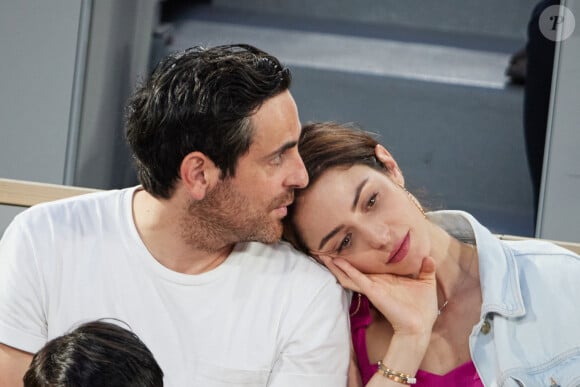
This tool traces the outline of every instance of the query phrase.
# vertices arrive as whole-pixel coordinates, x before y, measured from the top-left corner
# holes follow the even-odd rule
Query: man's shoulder
[[[336,279],[328,269],[310,257],[295,249],[288,242],[281,242],[266,245],[258,242],[250,242],[239,245],[235,248],[242,252],[230,263],[241,268],[239,272],[245,281],[249,281],[260,288],[262,294],[266,288],[269,296],[279,300],[286,300],[288,307],[300,310],[299,316],[314,303],[325,300],[327,310],[342,311],[343,303],[345,292]],[[334,305],[336,309],[330,306]]]
[[[125,196],[132,188],[99,191],[37,204],[27,209],[16,216],[15,220],[19,222],[31,225],[40,221],[44,223],[48,220],[70,221],[91,219],[98,213],[105,211],[115,211],[118,209],[112,204],[117,203],[122,207]]]
[[[265,270],[275,273],[313,277],[317,277],[323,280],[334,280],[333,276],[323,265],[319,263],[313,258],[297,250],[290,243],[283,241],[272,244],[266,244],[258,242],[250,242],[238,245],[237,249],[244,254],[252,257],[255,266],[257,264]]]

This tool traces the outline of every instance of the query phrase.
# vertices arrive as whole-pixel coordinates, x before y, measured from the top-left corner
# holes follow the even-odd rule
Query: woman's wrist
[[[417,380],[414,376],[390,369],[382,361],[378,361],[378,371],[383,376],[394,382],[402,384],[411,385],[416,384]]]
[[[402,386],[406,384],[412,384],[422,361],[425,355],[430,339],[430,332],[426,332],[409,334],[399,332],[394,334],[391,339],[387,352],[381,361],[381,365],[378,371],[367,384],[366,387],[393,386]]]
[[[383,364],[390,369],[414,377],[423,359],[430,341],[430,331],[429,333],[408,335],[402,334],[395,334],[392,338],[387,352],[382,360]]]

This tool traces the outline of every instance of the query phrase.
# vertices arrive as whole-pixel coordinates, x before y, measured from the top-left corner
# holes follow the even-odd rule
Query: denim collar
[[[471,215],[462,211],[436,211],[427,213],[429,219],[460,241],[476,244],[478,253],[481,288],[483,301],[481,312],[481,319],[490,313],[496,313],[509,318],[525,316],[526,311],[523,300],[518,273],[518,267],[512,250],[505,242],[501,241]]]

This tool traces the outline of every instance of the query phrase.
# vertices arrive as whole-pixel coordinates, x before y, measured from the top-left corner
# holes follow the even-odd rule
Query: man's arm
[[[23,386],[23,377],[31,362],[33,355],[5,345],[0,343],[0,387],[14,387]]]
[[[42,298],[44,281],[38,272],[38,265],[36,259],[36,251],[45,252],[55,250],[45,245],[41,246],[33,245],[30,230],[36,227],[29,227],[16,219],[22,219],[25,213],[20,213],[6,229],[0,241],[0,387],[23,387],[22,379],[32,360],[32,354],[40,349],[46,343],[46,330],[45,311]]]
[[[362,381],[357,361],[356,354],[353,348],[351,348],[351,355],[348,373],[348,382],[347,387],[363,387]]]
[[[328,275],[325,282],[322,286],[306,286],[316,282],[309,279],[303,280],[303,287],[308,287],[306,291],[307,297],[302,294],[293,297],[293,301],[301,306],[299,315],[286,314],[281,331],[292,330],[285,345],[282,350],[269,378],[268,387],[293,387],[297,386],[306,387],[332,386],[343,387],[347,385],[347,381],[350,355],[350,332],[348,318],[348,300],[346,294],[335,278]],[[308,305],[304,306],[304,300],[308,300]]]

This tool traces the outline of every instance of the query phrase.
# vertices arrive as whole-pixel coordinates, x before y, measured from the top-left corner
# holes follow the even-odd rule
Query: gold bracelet
[[[379,372],[384,376],[396,382],[403,384],[411,385],[412,384],[416,384],[416,378],[404,373],[393,371],[388,368],[380,361],[378,363]]]

